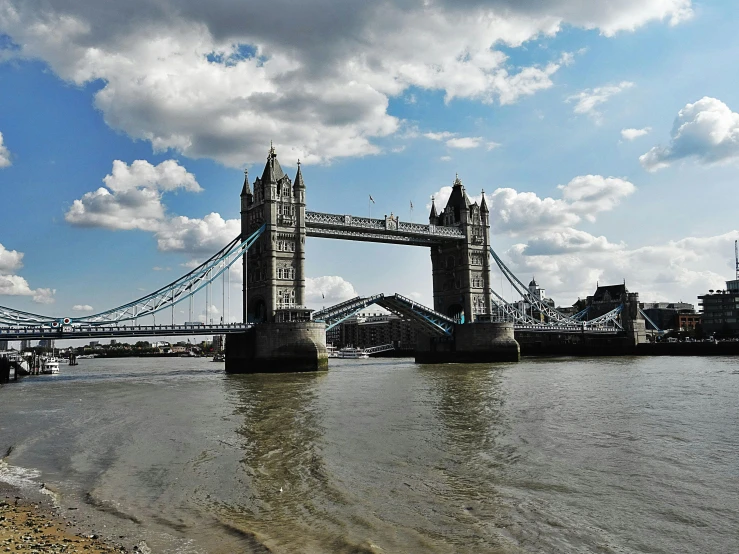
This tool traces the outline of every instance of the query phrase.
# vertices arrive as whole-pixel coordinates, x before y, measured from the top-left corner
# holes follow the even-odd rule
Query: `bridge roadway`
[[[225,324],[195,325],[191,324],[181,325],[82,325],[51,327],[28,327],[6,328],[0,329],[0,340],[53,339],[78,339],[116,337],[180,336],[213,335],[238,333],[243,332],[252,326],[253,324],[233,323]]]

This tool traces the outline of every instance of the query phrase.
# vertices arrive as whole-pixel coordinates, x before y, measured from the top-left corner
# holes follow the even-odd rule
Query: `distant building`
[[[27,350],[32,347],[31,346],[31,341],[27,339],[23,339],[20,343],[20,350],[23,351]]]
[[[213,350],[220,352],[224,350],[225,340],[225,336],[223,335],[214,335],[213,338]]]
[[[38,341],[38,346],[44,348],[53,348],[54,344],[54,343],[53,339],[42,339]]]
[[[654,303],[641,303],[640,307],[648,319],[646,322],[647,329],[651,329],[655,326],[660,330],[695,330],[696,322],[700,323],[700,314],[696,314],[693,304],[681,302],[667,303],[669,302],[656,302]]]
[[[4,351],[3,352],[8,350],[8,341],[6,340],[0,340],[0,351]]]
[[[726,290],[710,291],[707,295],[698,296],[699,304],[702,309],[702,318],[701,323],[704,333],[711,335],[715,334],[733,336],[739,334],[739,279],[726,282]]]
[[[338,348],[349,346],[364,348],[392,343],[402,349],[414,349],[416,341],[416,335],[412,323],[394,314],[377,313],[356,315],[344,321],[327,332],[327,342]]]

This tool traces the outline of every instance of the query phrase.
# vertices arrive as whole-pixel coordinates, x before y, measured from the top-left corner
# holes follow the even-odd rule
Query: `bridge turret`
[[[439,218],[436,209],[435,203],[435,199],[432,195],[432,204],[431,211],[429,217],[429,224],[432,225],[438,225],[438,222]]]
[[[482,193],[482,199],[480,205],[480,212],[483,225],[489,225],[489,209],[487,205],[486,200],[484,189],[483,188]]]
[[[298,168],[293,186],[293,195],[296,200],[297,201],[304,204],[305,202],[305,189],[306,189],[302,174],[301,167],[301,163],[298,158],[297,164]]]
[[[245,212],[249,204],[251,204],[253,200],[253,196],[251,190],[248,179],[248,169],[245,169],[244,172],[245,177],[242,189],[240,196],[241,200],[241,211]]]

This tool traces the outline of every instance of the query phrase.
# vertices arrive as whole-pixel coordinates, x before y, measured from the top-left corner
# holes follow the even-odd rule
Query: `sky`
[[[363,0],[179,1],[0,0],[0,306],[58,317],[78,317],[116,307],[172,281],[234,238],[239,232],[239,197],[245,168],[253,178],[260,174],[272,141],[283,168],[293,177],[300,158],[310,211],[379,217],[392,212],[404,220],[427,223],[431,196],[443,207],[457,173],[472,200],[484,194],[491,212],[491,245],[523,282],[534,277],[560,307],[592,294],[598,284],[624,283],[645,302],[688,302],[735,277],[734,242],[739,236],[735,202],[739,138],[739,40],[736,4],[729,0],[404,0],[367,2]],[[430,254],[425,248],[309,238],[306,247],[307,304],[314,309],[360,295],[400,293],[432,306]],[[210,313],[238,321],[241,289],[235,278],[229,308],[216,298]],[[494,289],[512,301],[510,286],[493,271]],[[204,318],[205,299],[195,307]],[[175,317],[187,319],[184,307]]]

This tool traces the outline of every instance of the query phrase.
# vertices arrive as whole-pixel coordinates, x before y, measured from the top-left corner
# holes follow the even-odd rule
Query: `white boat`
[[[55,357],[51,356],[52,357],[42,357],[41,360],[40,373],[45,374],[59,374],[60,370],[59,364],[59,360]]]
[[[339,357],[338,352],[335,347],[331,344],[326,344],[326,349],[328,354],[328,358],[337,358]]]
[[[339,350],[337,357],[341,358],[350,359],[365,359],[370,357],[363,349],[348,346]]]

